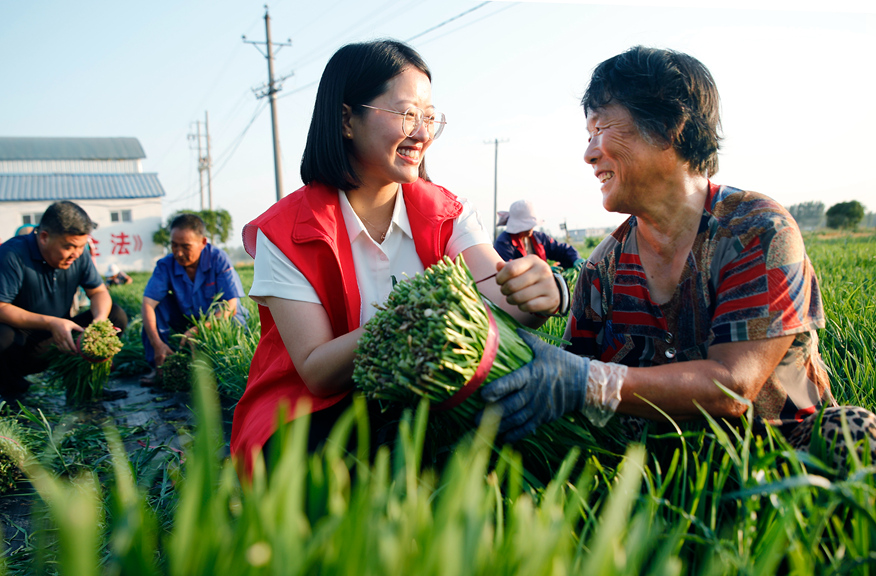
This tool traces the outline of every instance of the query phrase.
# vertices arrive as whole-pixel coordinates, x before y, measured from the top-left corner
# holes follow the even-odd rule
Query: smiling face
[[[344,132],[352,142],[351,162],[362,183],[362,188],[378,188],[397,183],[415,182],[419,175],[419,167],[425,152],[432,142],[423,126],[410,137],[404,136],[402,116],[389,112],[367,108],[353,114],[346,105],[344,111]],[[402,112],[412,106],[417,106],[429,114],[433,109],[431,98],[431,83],[425,74],[413,67],[409,67],[389,81],[387,90],[368,104],[375,107]]]
[[[53,234],[46,231],[41,231],[38,236],[38,246],[41,254],[46,263],[55,268],[64,270],[69,269],[72,265],[82,254],[87,244],[88,235],[75,235]]]
[[[642,136],[631,115],[625,107],[617,104],[610,103],[605,106],[587,112],[588,145],[585,154],[585,161],[593,167],[595,176],[600,180],[604,208],[609,211],[633,214],[652,198],[652,193],[665,180],[674,166],[675,154],[671,147],[651,143]]]

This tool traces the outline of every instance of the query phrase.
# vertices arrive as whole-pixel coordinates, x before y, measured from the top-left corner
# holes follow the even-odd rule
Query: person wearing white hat
[[[861,406],[839,406],[831,391],[831,379],[819,351],[818,331],[827,325],[819,283],[797,224],[781,204],[765,195],[713,182],[719,166],[720,99],[714,78],[704,64],[692,56],[672,50],[636,46],[601,63],[594,70],[582,101],[587,128],[584,158],[601,184],[603,208],[629,217],[590,254],[577,282],[562,349],[521,334],[534,353],[531,363],[480,388],[482,399],[501,408],[500,436],[514,443],[544,424],[572,411],[583,412],[594,425],[602,427],[614,416],[628,439],[640,442],[642,429],[675,430],[678,422],[708,419],[766,442],[781,434],[794,449],[817,454],[828,466],[844,468],[851,449],[855,460],[876,461],[876,414]],[[871,390],[872,381],[859,383]]]
[[[506,261],[523,257],[529,254],[536,254],[543,260],[554,260],[564,269],[573,268],[583,261],[574,247],[568,244],[559,242],[545,233],[534,230],[535,226],[542,224],[543,220],[537,217],[536,211],[533,203],[527,200],[520,200],[511,204],[509,212],[499,212],[499,225],[505,224],[505,231],[498,236],[494,246],[499,255]]]
[[[133,283],[133,279],[128,275],[121,271],[120,267],[115,263],[111,263],[108,267],[106,275],[105,282],[108,285],[121,285]]]

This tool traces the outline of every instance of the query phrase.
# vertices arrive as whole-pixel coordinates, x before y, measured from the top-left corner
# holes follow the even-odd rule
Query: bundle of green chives
[[[515,331],[519,324],[502,310],[482,298],[467,267],[459,256],[456,264],[446,257],[442,261],[406,281],[397,283],[384,305],[377,306],[380,310],[365,326],[365,333],[359,340],[354,366],[354,381],[367,397],[414,406],[423,398],[428,398],[434,406],[446,400],[463,388],[475,373],[483,355],[490,323],[486,306],[490,306],[499,336],[499,345],[486,381],[491,381],[524,365],[532,359],[532,352]],[[471,425],[483,406],[478,394],[473,394],[449,412]]]
[[[28,454],[22,436],[22,430],[18,420],[11,416],[4,416],[0,417],[0,495],[16,490],[19,481],[23,478],[21,466]]]
[[[75,354],[69,354],[54,348],[51,353],[51,362],[49,368],[55,379],[59,380],[65,388],[68,403],[76,404],[91,401],[102,396],[103,388],[109,379],[112,364],[111,359],[122,349],[122,342],[118,337],[115,328],[108,319],[93,322],[80,333],[73,335],[77,350]]]
[[[166,390],[173,391],[187,391],[191,389],[192,383],[192,371],[191,367],[192,361],[191,353],[184,347],[167,356],[167,357],[160,370],[160,376],[158,380],[160,387]]]
[[[474,279],[460,256],[455,263],[446,257],[442,261],[410,279],[397,284],[377,313],[365,326],[365,332],[359,341],[355,358],[353,380],[368,399],[414,407],[423,398],[429,399],[434,408],[463,389],[475,373],[483,356],[490,323],[487,306],[494,317],[499,337],[498,349],[484,384],[526,365],[533,357],[531,350],[515,331],[522,326],[513,318],[479,294]],[[617,431],[594,431],[582,414],[571,414],[544,426],[516,446],[529,464],[548,473],[555,471],[573,446],[592,452],[605,452],[610,436]],[[437,425],[432,428],[446,442],[457,440],[475,426],[476,417],[485,406],[476,390],[456,407],[437,413]]]

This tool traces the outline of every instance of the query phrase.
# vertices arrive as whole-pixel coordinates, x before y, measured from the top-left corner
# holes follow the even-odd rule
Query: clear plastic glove
[[[577,356],[544,342],[539,338],[519,328],[518,333],[533,351],[534,356],[532,361],[514,372],[481,387],[482,398],[489,403],[497,403],[502,410],[502,419],[498,430],[505,442],[514,442],[533,432],[540,425],[554,420],[573,410],[580,410],[597,426],[604,426],[613,414],[620,400],[620,390],[628,367],[617,364],[609,364]]]

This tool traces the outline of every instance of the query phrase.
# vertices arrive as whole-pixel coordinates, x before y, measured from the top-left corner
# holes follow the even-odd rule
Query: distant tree
[[[861,225],[865,227],[876,227],[876,213],[872,212],[868,212],[865,216],[863,220]]]
[[[852,229],[856,228],[863,218],[865,211],[863,205],[854,199],[853,201],[839,203],[832,206],[826,211],[827,223],[828,227],[836,229]]]
[[[801,229],[814,229],[822,226],[825,212],[825,207],[823,203],[819,201],[809,201],[788,207],[789,212],[795,220]]]
[[[212,243],[216,243],[217,238],[221,244],[226,243],[230,236],[232,228],[232,218],[229,212],[223,209],[215,210],[204,210],[198,213],[204,221]]]
[[[170,233],[168,227],[161,224],[158,229],[153,233],[153,242],[157,245],[167,248],[170,246]]]
[[[225,209],[196,211],[192,210],[184,209],[174,213],[168,218],[167,223],[156,230],[153,235],[153,243],[166,247],[170,247],[170,225],[177,216],[187,213],[199,215],[204,221],[208,236],[215,245],[217,238],[221,244],[227,242],[232,229],[232,217]]]
[[[591,236],[587,237],[585,243],[586,247],[592,249],[599,245],[604,238],[599,236]]]

